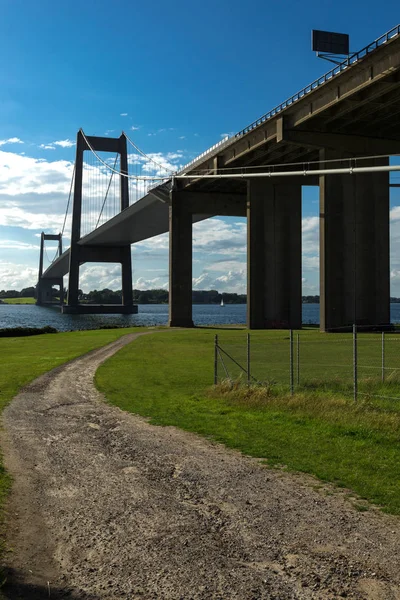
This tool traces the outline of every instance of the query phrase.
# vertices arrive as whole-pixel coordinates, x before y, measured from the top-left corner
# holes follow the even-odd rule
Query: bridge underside
[[[132,243],[169,231],[170,239],[170,326],[192,326],[192,223],[216,215],[248,216],[248,327],[253,328],[288,327],[301,327],[301,185],[320,186],[320,321],[322,330],[331,331],[347,328],[354,323],[367,326],[386,326],[389,321],[389,175],[383,172],[350,175],[292,176],[289,172],[301,170],[300,162],[308,170],[314,161],[322,168],[386,165],[388,159],[376,157],[398,154],[400,149],[400,37],[397,37],[326,82],[251,129],[241,133],[194,163],[184,173],[199,176],[189,181],[176,178],[173,191],[170,182],[156,188],[153,192],[77,242],[77,246],[88,249],[126,247]],[[43,277],[60,277],[70,269],[71,257],[64,253]],[[251,179],[245,175],[273,170],[287,171],[287,177]],[[242,179],[218,178],[219,173],[236,174],[244,170]],[[78,250],[79,262],[84,263],[87,251]],[[215,175],[213,179],[201,178],[204,173]],[[354,157],[364,157],[365,161],[354,161]]]

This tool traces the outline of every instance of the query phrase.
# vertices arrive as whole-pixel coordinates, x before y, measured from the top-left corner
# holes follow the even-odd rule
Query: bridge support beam
[[[390,294],[389,239],[389,173],[367,173],[354,175],[329,175],[320,177],[320,325],[322,331],[331,331],[357,324],[366,326],[385,325],[390,322]],[[384,164],[388,164],[386,159],[372,159],[364,162],[362,166]],[[321,161],[339,156],[326,150],[321,150]]]
[[[251,329],[282,328],[301,328],[301,304],[301,186],[292,184],[274,185],[268,180],[248,180],[247,215],[248,239],[247,245],[248,259],[247,312],[247,326]]]
[[[169,327],[193,327],[192,312],[192,214],[184,199],[184,195],[175,190],[170,192],[169,221]]]

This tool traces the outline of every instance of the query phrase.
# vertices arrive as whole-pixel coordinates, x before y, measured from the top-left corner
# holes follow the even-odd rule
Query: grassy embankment
[[[27,297],[28,298],[24,298],[18,297],[20,298],[4,298],[0,299],[6,304],[35,304],[36,301],[35,298],[31,298]]]
[[[139,327],[130,329],[124,329],[81,331],[29,337],[5,338],[0,338],[0,410],[2,411],[7,404],[18,391],[23,386],[40,375],[66,362],[97,348],[105,345],[132,331],[140,331]],[[10,479],[0,461],[0,522],[1,520],[2,507],[10,485]]]
[[[251,394],[242,389],[228,391],[222,386],[216,391],[210,390],[213,380],[213,339],[216,331],[211,329],[180,331],[140,338],[103,364],[95,375],[97,384],[111,402],[124,409],[150,418],[152,423],[160,425],[173,425],[198,433],[250,455],[265,458],[268,464],[312,474],[321,479],[352,490],[359,498],[352,501],[360,511],[368,508],[360,498],[382,506],[388,512],[400,515],[400,400],[374,399],[365,387],[366,395],[355,404],[350,396],[331,393],[308,381],[307,388],[291,397],[283,390],[276,394],[273,387]],[[257,353],[263,349],[263,370],[266,375],[288,357],[287,332],[253,332],[251,339]],[[337,367],[344,352],[349,355],[350,361],[347,371],[351,372],[351,337],[322,336],[318,332],[308,332],[309,343],[325,339],[323,350],[315,344],[314,365],[320,363],[322,354],[332,366],[333,384],[344,372]],[[362,339],[364,361],[375,359],[372,353],[379,354],[379,337]],[[245,332],[219,331],[222,345],[233,349],[240,335],[242,348]],[[389,396],[400,393],[398,382],[388,381],[379,391]],[[375,393],[380,386],[370,382],[369,391]],[[256,342],[262,340],[267,343],[258,347]],[[274,379],[278,372],[275,368]]]

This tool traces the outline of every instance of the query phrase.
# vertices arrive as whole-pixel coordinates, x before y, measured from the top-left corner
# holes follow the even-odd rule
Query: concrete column
[[[332,175],[320,177],[320,322],[322,332],[350,326],[354,323],[360,325],[371,326],[389,323],[390,319],[389,224],[389,173],[367,173],[354,175]],[[388,163],[387,159],[372,159],[361,163],[364,167]],[[339,157],[325,150],[321,154],[321,160]],[[343,164],[349,165],[349,161],[344,160]]]
[[[82,194],[83,164],[83,156],[85,145],[82,134],[78,131],[77,139],[75,169],[74,191],[73,202],[71,238],[70,252],[69,275],[67,304],[70,306],[78,306],[79,275],[79,266],[80,266],[78,241],[79,241],[81,233]]]
[[[169,327],[193,327],[192,312],[192,214],[186,206],[184,201],[180,196],[178,191],[172,191],[170,195],[169,218]]]
[[[121,174],[120,179],[120,210],[122,211],[129,206],[129,193],[128,178],[122,175],[124,174],[128,174],[127,146],[127,141],[125,135],[121,135],[119,139],[120,165],[120,170]]]
[[[131,306],[133,303],[132,278],[131,248],[129,245],[122,248],[121,249],[122,280],[122,304],[125,306]]]
[[[39,282],[42,277],[43,271],[44,248],[44,232],[41,233],[40,244],[40,249],[39,268],[39,273],[38,280]]]
[[[273,185],[267,178],[248,181],[247,217],[248,233],[248,245],[247,326],[252,329],[277,328],[300,328],[302,323],[301,302],[301,185],[283,184]]]

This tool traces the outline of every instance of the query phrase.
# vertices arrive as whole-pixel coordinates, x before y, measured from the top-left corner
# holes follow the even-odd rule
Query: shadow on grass
[[[42,585],[30,584],[24,581],[24,577],[17,571],[13,569],[7,569],[1,574],[6,576],[6,582],[0,590],[0,600],[42,600],[50,598],[53,600],[100,600],[98,596],[89,595],[81,590],[75,590],[65,587],[53,587],[50,581],[50,589],[48,585]]]

